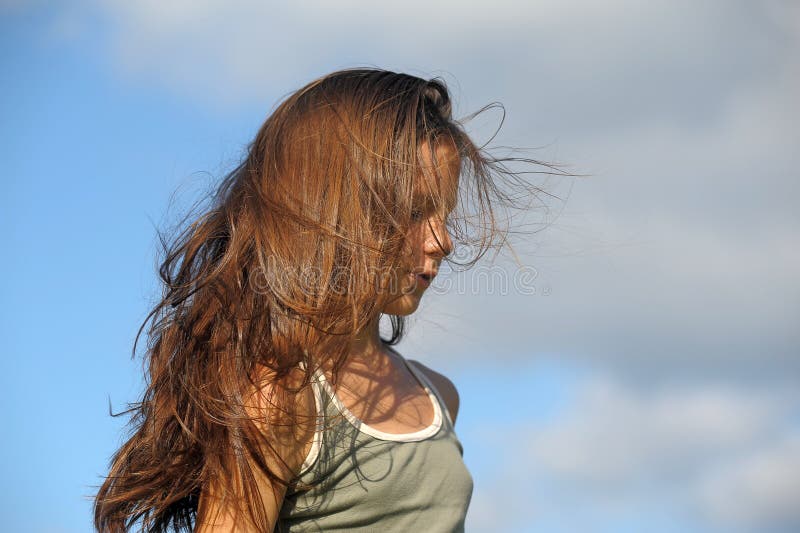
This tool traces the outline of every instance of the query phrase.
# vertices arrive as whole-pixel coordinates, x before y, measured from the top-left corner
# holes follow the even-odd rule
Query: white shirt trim
[[[322,407],[322,401],[321,392],[314,382],[311,383],[313,389],[316,412],[316,426],[311,448],[308,453],[304,461],[299,475],[306,473],[314,464],[318,457],[322,443],[322,439],[325,423],[323,414],[321,413]]]
[[[424,389],[432,405],[434,415],[432,423],[427,427],[414,432],[404,433],[389,433],[370,426],[356,417],[343,403],[333,390],[323,372],[318,372],[319,381],[336,406],[354,428],[362,432],[381,440],[401,442],[414,442],[423,440],[436,434],[442,426],[442,409],[437,397],[428,385],[427,380],[422,379],[415,369],[403,359],[406,366]]]

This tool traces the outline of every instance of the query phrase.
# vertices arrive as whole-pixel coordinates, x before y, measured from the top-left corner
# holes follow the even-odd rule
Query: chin
[[[412,293],[404,295],[387,305],[383,311],[386,314],[401,316],[406,316],[410,315],[416,311],[420,302],[420,298]]]

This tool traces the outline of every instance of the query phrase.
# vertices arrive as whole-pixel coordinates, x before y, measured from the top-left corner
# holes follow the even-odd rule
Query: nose
[[[436,257],[440,259],[451,254],[453,250],[453,244],[445,224],[444,220],[439,217],[431,217],[426,224],[427,228],[425,235],[424,246],[424,254]]]

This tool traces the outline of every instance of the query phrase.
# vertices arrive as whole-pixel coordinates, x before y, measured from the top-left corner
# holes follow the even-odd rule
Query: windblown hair
[[[273,468],[266,457],[272,449],[262,417],[249,400],[267,379],[276,383],[302,367],[301,384],[281,389],[284,394],[273,403],[287,414],[281,420],[290,425],[299,418],[292,397],[307,387],[314,371],[326,362],[336,372],[345,361],[352,336],[378,317],[390,297],[391,276],[403,267],[408,233],[413,221],[413,198],[420,185],[420,146],[452,139],[462,168],[456,208],[445,222],[455,244],[473,252],[457,263],[451,255],[444,260],[469,268],[490,248],[503,245],[508,232],[497,215],[497,207],[527,207],[544,192],[507,167],[509,161],[534,164],[544,175],[562,171],[529,158],[494,158],[472,142],[452,113],[450,96],[444,82],[376,69],[347,69],[324,76],[288,96],[265,121],[240,164],[223,178],[204,213],[185,222],[170,239],[160,233],[165,256],[159,270],[164,294],[139,329],[133,351],[146,327],[148,340],[144,356],[146,387],[142,400],[129,406],[131,435],[112,458],[109,471],[94,500],[94,524],[100,532],[193,530],[202,488],[213,481],[228,495],[236,494],[251,523],[265,531],[266,516],[255,481],[256,473],[285,485],[294,481]],[[390,315],[391,337],[382,341],[394,345],[404,336],[404,317]],[[433,203],[443,205],[443,191],[431,187]]]

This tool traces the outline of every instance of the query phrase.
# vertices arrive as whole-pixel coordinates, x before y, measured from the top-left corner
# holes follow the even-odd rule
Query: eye
[[[417,221],[422,220],[424,215],[423,211],[418,209],[415,209],[411,211],[411,218],[412,220]]]

